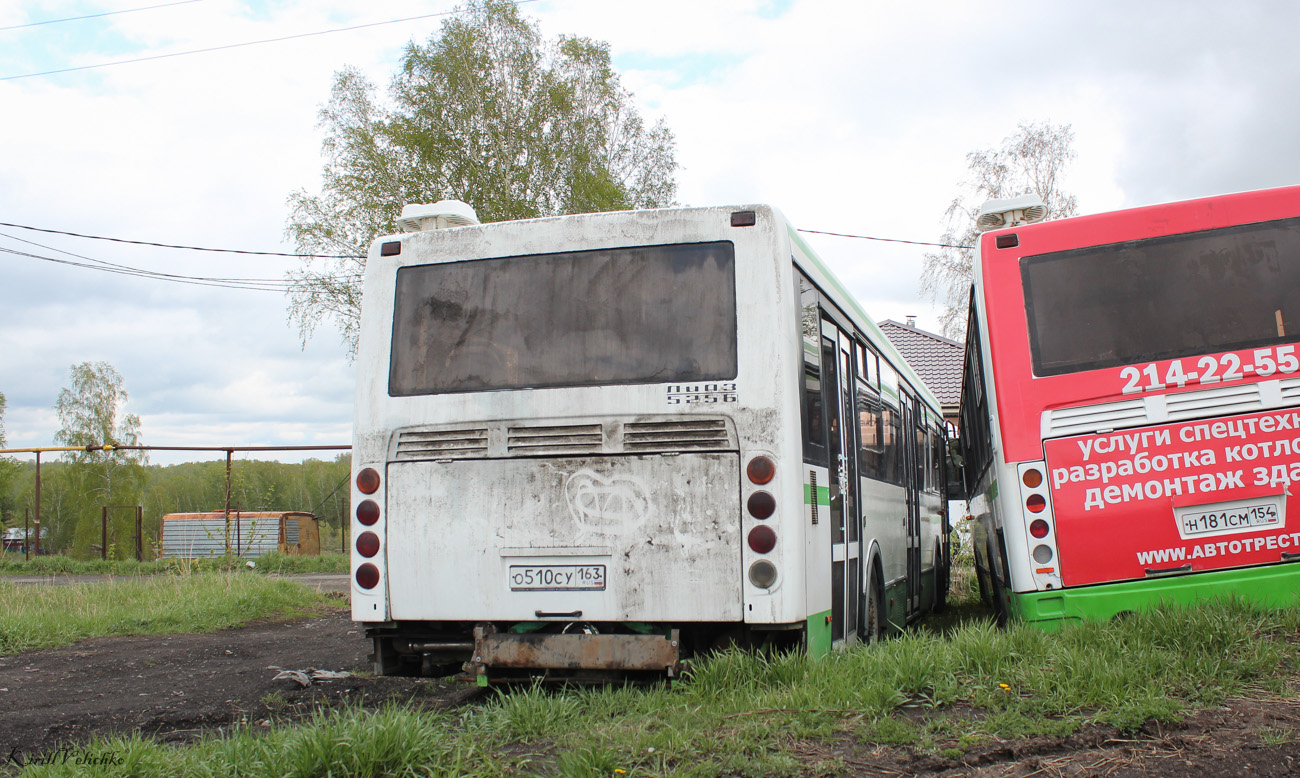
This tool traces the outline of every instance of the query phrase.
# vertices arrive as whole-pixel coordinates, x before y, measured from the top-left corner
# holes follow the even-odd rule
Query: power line
[[[848,238],[861,239],[882,242],[888,242],[914,245],[961,249],[969,249],[974,247],[958,245],[887,238],[832,232],[804,229],[797,229],[798,232]]]
[[[144,7],[64,18],[0,27],[0,31],[4,31],[38,26],[90,19],[156,9],[197,2],[202,0],[178,0],[180,1]]]
[[[123,275],[147,278],[191,285],[283,293],[292,286],[287,282],[278,282],[262,279],[224,279],[180,276],[153,272],[135,268],[126,269],[60,259],[4,247],[0,247],[0,253],[36,259],[53,263]]]
[[[28,226],[10,223],[0,222],[1,226],[59,235],[137,245],[184,250],[264,256],[276,256],[306,258],[325,258],[358,259],[365,258],[360,255],[301,254],[201,247],[160,243],[90,235]]]
[[[119,65],[211,52],[330,34],[456,14],[464,11],[456,10],[427,14],[385,21],[286,36],[276,38],[245,42],[136,58],[132,59],[65,68],[41,72],[1,77],[0,81],[14,80],[26,78],[44,76]],[[514,6],[538,0],[514,0]]]

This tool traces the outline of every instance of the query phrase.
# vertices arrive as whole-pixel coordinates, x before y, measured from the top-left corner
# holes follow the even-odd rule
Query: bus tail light
[[[757,456],[750,460],[747,466],[746,471],[747,476],[751,482],[757,485],[763,485],[769,483],[773,478],[775,474],[775,464],[769,457],[763,456]]]
[[[756,587],[762,589],[768,589],[772,587],[776,580],[777,576],[776,566],[766,559],[760,559],[752,564],[749,569],[749,580]]]
[[[751,495],[747,501],[747,509],[751,516],[760,520],[764,520],[772,516],[775,511],[776,506],[776,502],[774,498],[770,493],[763,491],[757,491]]]
[[[367,467],[361,470],[356,477],[356,485],[359,492],[368,495],[373,495],[378,489],[380,485],[380,476],[376,469]]]
[[[358,553],[367,558],[372,558],[377,554],[380,548],[380,540],[377,534],[373,532],[368,531],[360,534],[357,538],[356,545]]]
[[[377,566],[371,563],[364,563],[358,567],[355,573],[355,580],[360,587],[367,590],[372,589],[379,583],[380,575]]]
[[[358,521],[362,524],[368,526],[372,526],[378,521],[380,512],[378,504],[372,500],[364,500],[356,507],[356,516]]]
[[[1020,547],[1028,551],[1030,568],[1039,590],[1060,588],[1062,584],[1057,559],[1058,554],[1054,524],[1054,519],[1046,476],[1046,462],[1022,463],[1018,468],[1022,511],[1023,527],[1028,536],[1026,544]]]
[[[776,533],[770,526],[764,525],[759,525],[750,530],[747,539],[749,547],[755,552],[761,554],[765,554],[773,550],[776,544]]]

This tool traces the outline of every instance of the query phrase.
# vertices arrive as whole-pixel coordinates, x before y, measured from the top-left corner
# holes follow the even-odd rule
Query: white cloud
[[[971,150],[995,145],[1025,120],[1072,124],[1080,157],[1068,180],[1084,212],[1300,181],[1300,157],[1292,152],[1300,62],[1291,51],[1300,8],[1281,3],[1229,6],[1205,2],[1043,4],[1023,10],[945,0],[928,4],[816,0],[669,0],[651,5],[589,0],[547,0],[520,6],[551,36],[574,33],[608,41],[624,80],[650,116],[664,116],[678,137],[680,200],[695,205],[771,202],[804,228],[933,241]],[[383,89],[408,39],[425,40],[443,20],[427,20],[40,78],[0,81],[0,221],[180,244],[284,250],[285,196],[296,188],[316,189],[321,160],[316,115],[339,68],[356,65]],[[50,409],[72,363],[103,358],[122,371],[149,443],[238,445],[347,439],[353,375],[335,335],[323,327],[304,352],[284,316],[284,299],[277,294],[215,290],[127,278],[0,254],[0,390],[8,395],[7,432],[14,445],[48,444],[56,426]],[[0,33],[0,76],[225,45],[447,10],[455,3],[400,0],[363,8],[344,2],[207,0],[155,11]],[[819,236],[808,237],[877,319],[919,315],[921,326],[936,327],[935,310],[916,290],[923,248]],[[294,259],[191,254],[68,239],[0,228],[1,232],[106,261],[189,275],[279,278]],[[103,2],[0,6],[0,25],[113,9]]]

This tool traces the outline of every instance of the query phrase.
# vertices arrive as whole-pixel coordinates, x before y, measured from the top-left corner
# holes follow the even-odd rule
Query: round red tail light
[[[760,485],[769,483],[774,476],[775,470],[774,462],[769,458],[765,456],[757,456],[748,463],[746,471],[747,476],[752,483]]]
[[[1035,494],[1030,496],[1026,501],[1026,506],[1030,512],[1039,513],[1045,509],[1046,501],[1042,495]]]
[[[373,563],[364,563],[358,567],[355,573],[355,579],[358,585],[365,589],[372,589],[378,584],[380,576],[378,568]]]
[[[1049,532],[1049,525],[1044,519],[1036,519],[1030,524],[1029,529],[1031,534],[1034,538],[1041,539],[1047,536]]]
[[[356,542],[356,546],[358,553],[367,558],[373,557],[378,553],[380,546],[380,539],[376,533],[367,531],[358,536]]]
[[[358,490],[367,495],[376,493],[380,485],[380,477],[377,471],[372,468],[365,468],[359,472],[356,479],[356,483]]]
[[[1042,474],[1039,470],[1033,469],[1027,469],[1022,476],[1022,481],[1028,488],[1037,488],[1042,484],[1043,480]]]
[[[774,497],[769,493],[762,491],[758,491],[751,495],[747,502],[747,510],[753,517],[760,520],[769,518],[775,511],[776,503]]]
[[[751,549],[757,553],[764,554],[769,552],[775,547],[776,541],[776,533],[772,528],[766,525],[755,526],[749,533],[747,540]]]
[[[358,521],[364,525],[371,526],[375,524],[379,519],[380,511],[378,504],[372,500],[365,500],[356,506],[356,516]]]

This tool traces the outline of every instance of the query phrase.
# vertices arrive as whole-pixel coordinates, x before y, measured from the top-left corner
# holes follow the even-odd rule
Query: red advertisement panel
[[[1300,481],[1300,412],[1291,409],[1212,420],[1196,421],[1046,441],[1045,445],[1063,584],[1071,586],[1278,562],[1300,555],[1300,518],[1290,520],[1291,483]]]
[[[1204,231],[1300,215],[1300,187],[1289,187],[1052,221],[985,233],[981,238],[980,260],[989,335],[988,353],[993,365],[992,378],[996,387],[1003,451],[1008,462],[1038,460],[1041,442],[1040,421],[1045,411],[1179,391],[1185,388],[1227,386],[1295,375],[1300,368],[1300,347],[1288,344],[1261,349],[1242,349],[1038,377],[1033,370],[1021,266],[1024,258],[1080,248]],[[1000,246],[998,239],[1014,233],[1014,239]]]

